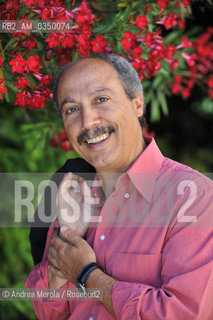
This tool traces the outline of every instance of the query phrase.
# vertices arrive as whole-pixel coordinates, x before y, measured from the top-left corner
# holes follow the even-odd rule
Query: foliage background
[[[0,132],[1,138],[0,155],[0,172],[55,172],[68,158],[76,156],[72,151],[65,151],[59,147],[53,149],[49,143],[49,139],[54,136],[56,129],[61,131],[62,125],[61,120],[55,117],[55,111],[51,108],[36,110],[28,110],[20,108],[9,101],[3,100],[0,109]],[[149,131],[154,131],[157,142],[165,155],[195,168],[202,172],[213,172],[213,152],[212,148],[213,128],[213,104],[207,97],[207,93],[203,92],[201,86],[195,85],[188,99],[184,99],[181,95],[177,96],[172,95],[168,96],[168,116],[159,109],[160,116],[155,119],[161,121],[154,121],[150,111],[152,107],[148,102],[147,107],[147,120],[149,124]],[[28,238],[29,229],[2,228],[0,234],[0,287],[13,287],[22,288],[27,275],[33,266]],[[185,33],[198,28],[198,34],[206,30],[211,23],[213,11],[208,1],[192,1],[192,14],[186,21]],[[15,302],[0,302],[0,319],[36,319],[30,302],[13,301]],[[105,12],[105,17],[114,13],[109,11],[109,1],[102,1],[102,11]]]

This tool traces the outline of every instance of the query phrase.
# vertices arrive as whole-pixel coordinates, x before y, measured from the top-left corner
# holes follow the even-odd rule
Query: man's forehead
[[[61,78],[63,79],[72,77],[77,76],[81,76],[83,73],[85,77],[88,72],[88,76],[93,76],[91,75],[95,72],[100,74],[100,76],[105,74],[106,72],[116,78],[118,77],[117,71],[111,66],[111,64],[101,59],[95,58],[84,58],[86,59],[79,60],[70,65],[66,71],[64,73]],[[103,72],[104,69],[104,74]]]

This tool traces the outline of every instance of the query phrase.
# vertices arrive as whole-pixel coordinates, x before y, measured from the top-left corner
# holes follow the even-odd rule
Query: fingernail
[[[64,227],[63,225],[60,229],[61,232],[64,232],[69,229],[69,227],[64,225]]]

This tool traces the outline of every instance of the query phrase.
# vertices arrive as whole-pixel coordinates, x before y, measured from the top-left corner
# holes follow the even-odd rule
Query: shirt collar
[[[162,165],[164,158],[155,141],[154,138],[145,138],[145,143],[146,141],[147,147],[134,162],[131,166],[126,173],[130,178],[132,182],[136,188],[146,200],[150,203],[152,200],[153,193],[155,182],[159,173],[159,171]]]

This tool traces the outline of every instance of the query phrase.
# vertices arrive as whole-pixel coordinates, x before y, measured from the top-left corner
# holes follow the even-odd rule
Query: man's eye
[[[97,98],[97,100],[98,104],[100,101],[100,103],[104,102],[108,100],[108,98],[104,97],[101,97]]]
[[[65,114],[70,114],[74,113],[77,109],[77,107],[69,107],[65,110]]]

